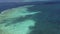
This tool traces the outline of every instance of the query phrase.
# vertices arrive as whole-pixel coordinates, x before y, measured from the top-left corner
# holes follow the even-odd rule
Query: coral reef
[[[4,10],[5,11],[1,12],[0,17],[0,34],[6,34],[4,33],[9,34],[27,34],[31,31],[33,31],[28,28],[31,26],[33,27],[36,21],[35,22],[32,18],[31,20],[32,17],[25,17],[31,15],[32,15],[32,16],[37,13],[40,13],[38,12],[29,12],[27,8],[28,7],[32,7],[30,6],[21,6],[23,7],[19,7],[10,9]]]

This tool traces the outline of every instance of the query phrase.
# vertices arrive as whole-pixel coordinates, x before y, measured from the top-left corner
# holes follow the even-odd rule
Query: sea
[[[35,6],[31,7],[28,8],[30,12],[35,12],[33,11],[37,12],[35,11],[40,11],[42,12],[34,16],[34,20],[35,18],[37,22],[36,23],[34,27],[34,30],[29,34],[60,34],[60,2],[59,1],[57,2],[45,2],[41,1],[37,1],[35,2],[8,2],[0,3],[0,13],[4,11],[5,10],[18,7],[29,5],[33,5]]]

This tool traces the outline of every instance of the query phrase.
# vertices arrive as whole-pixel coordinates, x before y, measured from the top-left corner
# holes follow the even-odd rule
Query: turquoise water
[[[15,6],[12,4],[13,7],[11,7],[11,5],[10,5],[10,8],[7,7],[8,5],[7,6],[5,5],[5,8],[4,9],[0,7],[1,9],[3,9],[0,15],[0,32],[1,34],[60,34],[60,4],[59,3],[56,4],[56,3],[54,4],[54,3],[47,3],[47,4],[42,4],[40,5],[40,3],[36,3],[37,4],[33,3],[33,5],[31,4],[30,5],[25,5],[25,6],[16,5]],[[31,6],[32,5],[32,6]],[[2,7],[3,7],[3,6]]]
[[[3,12],[1,12],[1,14],[0,14],[0,22],[1,24],[0,24],[0,30],[2,30],[2,32],[0,32],[1,34],[8,34],[9,33],[9,34],[29,34],[32,30],[29,29],[30,26],[32,26],[33,27],[36,22],[34,19],[32,19],[32,17],[35,14],[39,12],[29,12],[27,11],[28,10],[27,7],[31,7],[31,6],[22,6],[22,7],[12,8],[12,9],[5,10]],[[25,18],[26,16],[28,16],[28,15],[33,15],[29,18],[29,17],[28,18]],[[18,17],[20,21],[19,22],[18,21],[14,23],[14,21],[18,20]],[[22,17],[22,19],[20,19]],[[24,20],[24,18],[26,19]],[[22,20],[22,21],[21,21]],[[13,23],[14,23],[14,24]]]

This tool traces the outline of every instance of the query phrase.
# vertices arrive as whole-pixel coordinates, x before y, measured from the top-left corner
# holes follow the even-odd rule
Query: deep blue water
[[[42,5],[35,5],[35,6],[30,8],[30,11],[42,11],[42,13],[37,15],[38,16],[33,17],[38,20],[37,21],[36,25],[34,29],[36,29],[31,33],[34,34],[60,34],[60,4],[46,4]],[[43,31],[44,31],[44,32],[43,33]]]
[[[22,3],[0,3],[0,11],[2,11],[8,9],[17,7],[21,6],[30,5],[36,5],[32,7],[27,8],[30,10],[28,11],[41,11],[43,13],[38,14],[33,17],[35,19],[37,19],[36,22],[37,20],[36,25],[34,28],[34,31],[31,32],[31,34],[60,34],[60,2],[29,2],[27,3],[28,2],[24,3],[20,4]],[[55,29],[55,30],[54,31],[54,29]]]

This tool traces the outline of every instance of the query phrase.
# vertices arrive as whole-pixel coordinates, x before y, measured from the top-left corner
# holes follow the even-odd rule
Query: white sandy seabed
[[[33,30],[29,30],[29,26],[34,26],[36,21],[35,21],[32,19],[27,19],[24,21],[20,23],[21,22],[14,24],[16,25],[12,24],[14,25],[10,25],[6,27],[4,26],[6,23],[10,23],[16,18],[21,17],[19,16],[24,17],[26,17],[26,15],[32,15],[37,13],[39,12],[30,12],[30,13],[26,10],[28,10],[27,7],[32,7],[30,6],[24,6],[20,7],[9,9],[3,11],[0,15],[0,23],[4,22],[2,21],[6,19],[7,20],[12,18],[12,20],[10,21],[8,21],[4,24],[0,24],[0,34],[30,34],[28,33],[32,31]],[[14,19],[13,20],[13,18],[14,18]]]

